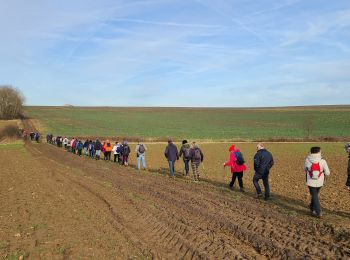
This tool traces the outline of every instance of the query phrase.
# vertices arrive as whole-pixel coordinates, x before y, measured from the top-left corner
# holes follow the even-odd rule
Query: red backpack
[[[309,170],[308,171],[310,178],[314,180],[316,180],[324,173],[321,170],[320,163],[312,163],[312,164]]]

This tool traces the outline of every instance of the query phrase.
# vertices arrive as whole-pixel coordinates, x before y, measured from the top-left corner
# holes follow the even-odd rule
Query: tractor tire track
[[[283,214],[272,208],[270,204],[243,197],[238,200],[219,192],[215,192],[215,188],[207,185],[196,185],[149,174],[136,174],[136,171],[118,166],[112,163],[102,162],[81,158],[49,145],[43,144],[36,145],[37,149],[32,149],[32,144],[25,145],[34,155],[44,157],[53,164],[65,165],[79,170],[93,179],[82,177],[72,176],[68,173],[63,173],[64,177],[69,179],[77,189],[83,189],[94,195],[108,208],[112,218],[116,220],[114,224],[116,230],[122,233],[137,246],[153,258],[177,258],[194,259],[201,258],[252,259],[262,257],[282,259],[309,258],[328,258],[337,259],[350,257],[350,240],[337,239],[337,234],[321,221],[315,221],[306,216],[301,216],[294,217]],[[107,189],[101,184],[97,185],[98,181],[111,183],[111,187]]]

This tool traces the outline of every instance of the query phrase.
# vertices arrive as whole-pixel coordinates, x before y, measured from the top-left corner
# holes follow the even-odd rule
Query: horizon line
[[[161,109],[168,108],[174,109],[178,108],[185,109],[273,109],[284,108],[282,109],[291,108],[320,108],[324,107],[343,108],[349,107],[350,109],[350,104],[339,104],[335,105],[333,104],[331,105],[307,105],[285,106],[266,106],[248,107],[244,107],[214,106],[201,106],[203,107],[197,106],[192,107],[190,106],[84,106],[76,105],[78,106],[72,105],[25,105],[22,107],[28,107],[28,108],[32,107],[45,108],[45,107],[50,108],[50,107],[55,108],[59,107],[60,108],[126,108],[124,109],[131,108],[157,108]]]

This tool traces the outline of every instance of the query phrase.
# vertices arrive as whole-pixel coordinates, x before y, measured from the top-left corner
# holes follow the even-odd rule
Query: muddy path
[[[280,210],[276,204],[254,199],[250,196],[243,195],[206,182],[196,184],[181,178],[171,179],[164,175],[144,171],[140,173],[133,169],[120,166],[111,162],[97,161],[84,157],[80,157],[48,144],[35,144],[27,142],[25,146],[32,156],[57,174],[72,192],[86,195],[86,211],[92,210],[100,213],[101,220],[109,222],[106,234],[116,234],[129,243],[126,247],[133,248],[145,257],[164,259],[184,258],[189,259],[205,258],[212,259],[261,259],[265,258],[288,259],[321,259],[326,258],[333,259],[350,258],[350,241],[349,232],[324,221],[312,218],[305,214],[289,215]],[[75,251],[73,246],[69,256],[74,256]]]

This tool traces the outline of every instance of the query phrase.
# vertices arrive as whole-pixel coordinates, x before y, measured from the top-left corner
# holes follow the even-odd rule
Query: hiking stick
[[[223,168],[223,182],[226,183],[226,176],[225,165]]]

